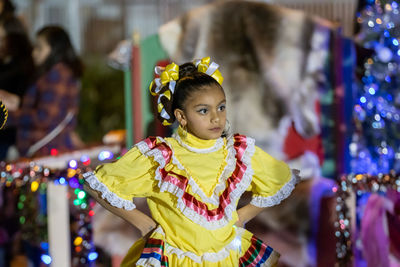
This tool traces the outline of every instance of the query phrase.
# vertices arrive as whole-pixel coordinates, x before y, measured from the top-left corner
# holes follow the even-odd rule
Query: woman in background
[[[15,8],[14,4],[9,0],[0,0],[0,20],[4,19],[6,17],[10,16],[14,16]]]
[[[38,31],[35,46],[33,52],[33,56],[34,62],[37,68],[36,73],[36,82],[27,92],[23,98],[21,109],[17,109],[13,110],[6,102],[11,100],[11,96],[7,95],[0,91],[0,97],[9,109],[9,114],[8,125],[17,127],[17,147],[21,156],[27,157],[48,155],[75,149],[72,139],[72,134],[76,126],[76,117],[78,110],[80,83],[80,79],[83,69],[81,61],[74,50],[69,37],[65,30],[58,26],[47,26]]]
[[[0,43],[0,89],[10,94],[15,97],[9,97],[8,104],[11,105],[7,108],[15,109],[19,108],[19,99],[21,99],[29,86],[33,82],[34,66],[32,55],[32,47],[24,27],[19,19],[11,15],[5,17],[0,14]],[[16,140],[16,127],[10,127],[0,132],[0,160],[5,160],[9,147],[15,144]]]

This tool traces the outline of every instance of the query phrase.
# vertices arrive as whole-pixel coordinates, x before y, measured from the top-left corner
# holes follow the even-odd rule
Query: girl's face
[[[223,90],[217,86],[214,85],[195,92],[189,97],[184,105],[184,110],[176,109],[175,111],[175,115],[181,126],[186,126],[189,133],[190,133],[201,139],[207,140],[220,138],[225,127],[226,119],[226,99]]]
[[[50,46],[44,37],[40,36],[38,36],[32,54],[35,65],[38,66],[45,62],[45,61],[50,54],[51,52],[51,48]]]

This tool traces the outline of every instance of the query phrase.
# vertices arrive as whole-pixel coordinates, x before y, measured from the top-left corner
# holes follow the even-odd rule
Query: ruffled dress
[[[186,134],[179,128],[172,138],[150,137],[137,144],[116,162],[98,166],[94,172],[83,175],[93,189],[101,192],[102,197],[115,207],[131,210],[135,208],[133,197],[146,197],[152,216],[158,226],[147,239],[139,239],[130,249],[121,266],[188,266],[192,267],[207,266],[274,266],[280,255],[261,240],[245,229],[234,225],[238,219],[236,208],[240,197],[246,191],[252,191],[251,204],[260,207],[270,207],[278,204],[290,194],[298,179],[295,171],[291,171],[287,164],[272,157],[255,145],[254,139],[238,134],[228,138],[221,138],[214,140],[202,140],[190,134]]]

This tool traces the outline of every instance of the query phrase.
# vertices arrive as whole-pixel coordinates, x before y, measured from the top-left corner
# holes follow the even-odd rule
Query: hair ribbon
[[[167,121],[171,118],[165,110],[164,106],[161,101],[161,97],[166,97],[169,101],[175,89],[176,81],[179,77],[179,66],[174,63],[172,63],[163,68],[159,66],[155,67],[155,73],[161,76],[155,79],[151,83],[149,89],[151,94],[154,96],[158,95],[157,106],[158,111],[161,117],[164,119],[162,123],[164,125],[169,125],[172,124]],[[168,82],[169,84],[168,89],[161,94],[160,95],[160,91]],[[156,88],[153,90],[154,86]]]
[[[223,82],[223,78],[219,70],[218,71],[219,65],[216,63],[211,61],[210,57],[204,57],[204,58],[197,60],[194,61],[194,64],[197,68],[199,72],[202,72],[212,77],[213,77],[221,86]]]

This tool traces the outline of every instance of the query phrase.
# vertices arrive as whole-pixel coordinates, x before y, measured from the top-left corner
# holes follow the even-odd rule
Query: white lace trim
[[[200,197],[202,201],[218,206],[219,204],[219,193],[226,189],[226,181],[235,169],[236,163],[236,151],[234,148],[234,139],[230,138],[227,142],[227,149],[228,153],[225,159],[226,163],[227,163],[218,179],[218,183],[217,183],[211,196],[209,197],[204,193],[194,179],[190,176],[188,172],[186,172],[188,177],[188,183],[191,187],[192,192]],[[175,156],[174,151],[172,154],[172,160],[173,164],[177,166],[181,170],[186,171],[184,167]],[[168,143],[172,151],[173,150],[172,146]]]
[[[207,218],[199,214],[191,208],[186,206],[182,198],[184,193],[184,191],[175,185],[162,180],[161,173],[160,171],[165,167],[165,160],[162,155],[162,152],[156,148],[152,149],[149,148],[146,142],[142,141],[137,146],[140,152],[145,155],[153,157],[155,161],[159,164],[155,172],[155,179],[158,180],[158,185],[161,192],[167,191],[173,194],[177,197],[177,208],[189,219],[197,224],[202,226],[207,229],[212,230],[224,227],[232,219],[232,215],[236,208],[236,202],[251,183],[253,172],[251,165],[251,158],[255,151],[255,143],[254,139],[247,137],[247,147],[243,154],[241,160],[247,167],[240,182],[237,184],[235,189],[229,194],[230,204],[224,208],[224,215],[221,219],[213,221],[208,221]],[[162,142],[168,143],[161,137],[157,137]],[[198,192],[202,191],[198,186]],[[172,159],[174,158],[172,148]],[[203,194],[205,196],[204,191]]]
[[[168,183],[166,183],[162,181],[161,172],[160,172],[166,165],[165,159],[162,154],[162,152],[158,149],[151,149],[145,141],[142,141],[137,144],[136,145],[140,152],[144,155],[148,157],[153,157],[154,161],[156,161],[159,165],[156,170],[155,173],[155,178],[158,182],[158,186],[159,186],[161,192],[162,192],[166,191],[178,196],[179,193],[180,197],[182,197],[183,196],[183,192],[180,188]],[[161,142],[165,142],[166,143],[165,139],[161,138],[162,137],[157,137]]]
[[[206,153],[210,153],[215,152],[219,150],[223,147],[224,143],[224,141],[222,137],[218,138],[213,146],[209,148],[201,149],[196,148],[188,145],[189,144],[184,143],[180,137],[179,134],[175,133],[172,136],[173,138],[177,140],[179,144],[187,149],[192,152],[205,154]]]
[[[230,204],[225,207],[224,211],[224,215],[221,219],[213,221],[208,221],[207,218],[199,214],[195,211],[189,207],[187,207],[180,196],[177,201],[177,206],[186,217],[196,223],[210,230],[217,229],[223,227],[227,224],[232,220],[232,215],[236,210],[236,200],[240,198],[240,197],[250,184],[252,179],[253,173],[251,166],[251,158],[254,153],[255,149],[253,139],[253,143],[249,142],[247,144],[247,148],[243,154],[242,159],[243,164],[247,165],[247,168],[239,184],[237,184],[235,189],[229,194]]]
[[[201,255],[198,255],[192,252],[184,251],[176,247],[170,245],[164,241],[165,254],[174,254],[180,259],[186,257],[197,263],[201,263],[205,261],[213,262],[217,262],[222,260],[229,256],[231,251],[236,251],[241,250],[241,242],[242,236],[246,229],[240,227],[236,227],[236,235],[234,239],[227,245],[219,251],[210,253],[211,252],[206,252]],[[154,233],[159,233],[165,237],[165,234],[160,225],[155,229]],[[137,263],[148,264],[145,259],[140,259]]]
[[[142,266],[147,267],[145,266],[154,267],[160,267],[161,265],[161,261],[155,258],[140,258],[136,263],[135,267],[136,266]]]
[[[132,210],[136,208],[135,204],[131,201],[129,201],[120,197],[108,189],[107,186],[100,182],[93,172],[88,172],[83,174],[84,179],[86,180],[91,188],[97,191],[101,192],[101,196],[102,198],[107,200],[112,206],[119,208],[123,208],[127,210]]]
[[[264,197],[258,195],[254,196],[253,197],[250,203],[251,204],[255,206],[263,208],[265,207],[269,207],[277,205],[283,200],[287,198],[290,195],[294,188],[296,184],[300,181],[299,170],[293,169],[291,178],[276,194],[272,196]]]

